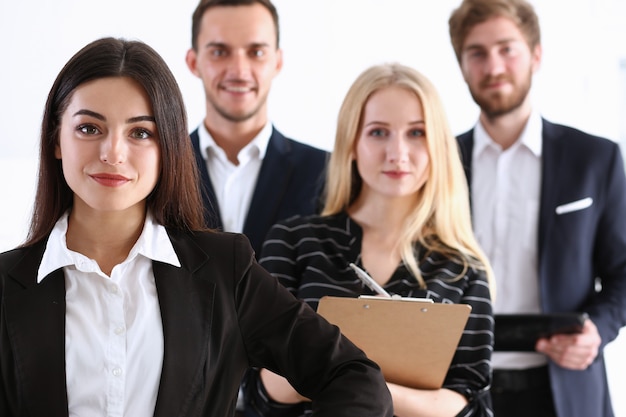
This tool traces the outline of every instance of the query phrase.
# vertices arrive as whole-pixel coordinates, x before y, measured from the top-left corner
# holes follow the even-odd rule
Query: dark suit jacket
[[[233,416],[235,401],[243,373],[250,366],[266,367],[287,375],[294,386],[310,398],[317,398],[321,416],[392,416],[392,408],[390,396],[378,367],[359,350],[305,304],[297,300],[270,275],[257,265],[246,237],[239,234],[211,233],[188,234],[168,231],[182,268],[153,261],[153,267],[161,311],[164,337],[164,353],[162,373],[154,417]],[[65,378],[65,283],[62,269],[55,271],[37,285],[36,275],[45,247],[45,242],[0,254],[0,416],[59,417],[68,416]]]
[[[287,138],[273,128],[246,219],[244,223],[243,233],[249,238],[257,258],[269,228],[280,220],[296,215],[305,215],[317,213],[321,207],[321,195],[323,188],[324,172],[328,156],[327,152]],[[209,227],[222,230],[223,226],[220,211],[207,168],[200,149],[198,131],[194,130],[190,135],[203,187],[203,199],[207,212]]]
[[[586,311],[597,327],[602,339],[601,349],[618,335],[620,328],[626,324],[626,182],[623,162],[618,145],[609,140],[592,136],[575,129],[543,121],[542,170],[538,242],[538,263],[542,310],[548,312]],[[602,349],[593,364],[586,371],[569,371],[551,363],[549,367],[553,394],[558,415],[564,417],[613,417]],[[458,137],[464,167],[470,185],[473,136],[473,130]],[[590,207],[561,214],[556,214],[556,208],[565,204],[588,198],[593,200]],[[598,292],[594,289],[596,276],[601,280],[602,290]]]

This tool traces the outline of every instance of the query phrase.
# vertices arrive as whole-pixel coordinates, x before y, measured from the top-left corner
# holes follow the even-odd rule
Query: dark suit
[[[542,165],[538,241],[538,272],[542,311],[550,312],[586,311],[597,327],[602,341],[597,359],[585,371],[569,371],[550,362],[549,367],[551,385],[557,412],[560,417],[613,417],[602,348],[618,336],[620,328],[626,324],[626,181],[623,162],[618,145],[606,139],[595,137],[569,127],[553,124],[543,119]],[[458,139],[465,170],[470,186],[473,139],[473,130],[461,135]],[[555,213],[557,208],[567,203],[583,200],[589,197],[593,200],[589,207],[560,214]],[[596,276],[602,280],[602,291],[596,293],[594,286]]]
[[[321,416],[392,416],[391,397],[379,369],[333,327],[291,295],[270,275],[257,265],[247,240],[240,234],[208,233],[186,234],[168,231],[182,268],[154,261],[153,268],[161,312],[164,338],[164,355],[162,372],[154,417],[233,416],[237,391],[244,371],[250,366],[266,367],[284,373],[303,394],[317,399]],[[0,416],[60,417],[68,415],[65,379],[65,282],[62,269],[53,272],[40,283],[36,283],[37,270],[45,248],[45,242],[0,254]]]
[[[260,252],[262,244],[269,229],[280,220],[296,215],[305,215],[317,213],[321,207],[321,195],[323,187],[324,174],[328,153],[285,137],[274,128],[263,160],[247,216],[244,223],[243,233],[248,237],[257,256]],[[223,226],[218,204],[203,155],[200,149],[198,131],[196,130],[190,134],[203,186],[203,200],[207,211],[209,227],[222,230]]]

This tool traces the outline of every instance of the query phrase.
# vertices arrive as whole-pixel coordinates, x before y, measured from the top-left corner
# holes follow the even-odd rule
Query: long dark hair
[[[188,136],[186,113],[181,92],[173,75],[162,58],[154,49],[142,42],[111,38],[103,38],[86,45],[69,60],[58,75],[47,98],[42,122],[38,182],[31,224],[25,245],[33,244],[47,237],[62,214],[72,206],[73,194],[64,177],[60,160],[55,157],[55,147],[58,143],[62,115],[66,109],[76,88],[87,81],[108,77],[128,77],[139,83],[145,90],[150,100],[159,134],[161,157],[161,169],[159,181],[147,199],[147,206],[157,222],[167,227],[186,230],[204,230],[203,208],[196,165],[190,140]]]

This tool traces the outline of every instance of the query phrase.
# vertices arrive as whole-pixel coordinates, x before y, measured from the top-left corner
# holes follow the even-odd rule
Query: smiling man
[[[314,214],[321,206],[320,199],[327,156],[326,152],[284,137],[268,120],[267,101],[273,79],[280,72],[283,62],[282,51],[279,47],[279,28],[276,7],[268,0],[202,0],[197,7],[192,17],[192,48],[187,52],[186,61],[189,68],[203,83],[206,100],[206,115],[202,123],[191,135],[203,184],[203,195],[209,226],[227,231],[242,232],[248,236],[257,255],[269,228],[278,221],[296,214]]]
[[[584,312],[589,316],[580,334],[555,336],[538,339],[533,352],[494,352],[492,394],[495,417],[540,416],[577,417],[613,417],[603,353],[605,345],[615,339],[626,321],[626,181],[621,153],[615,142],[547,121],[533,107],[529,93],[534,73],[539,69],[542,54],[538,16],[526,0],[464,0],[449,18],[450,38],[464,78],[474,100],[481,109],[476,127],[458,138],[471,193],[473,226],[478,240],[492,264],[497,285],[494,314]]]

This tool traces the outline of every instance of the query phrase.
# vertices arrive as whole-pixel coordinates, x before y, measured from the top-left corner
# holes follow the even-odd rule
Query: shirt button
[[[118,292],[118,287],[115,285],[111,285],[110,288],[110,292],[113,294],[117,294]]]
[[[114,332],[116,335],[120,335],[124,333],[124,328],[122,327],[119,327],[115,328]]]
[[[112,374],[115,376],[120,376],[122,373],[122,369],[120,368],[115,368],[112,370]]]

